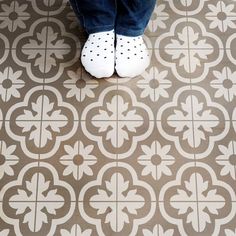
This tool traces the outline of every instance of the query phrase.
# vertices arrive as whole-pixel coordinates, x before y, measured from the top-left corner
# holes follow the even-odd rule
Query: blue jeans
[[[70,0],[71,5],[80,21],[83,27],[84,27],[88,34],[105,31],[108,31],[114,29],[117,34],[128,36],[138,36],[143,34],[146,27],[156,4],[156,0]]]

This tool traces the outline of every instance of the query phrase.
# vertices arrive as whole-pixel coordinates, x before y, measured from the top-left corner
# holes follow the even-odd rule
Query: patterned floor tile
[[[173,7],[172,3],[164,0],[160,0],[162,1],[159,1],[155,8],[147,28],[146,31],[146,35],[150,37],[157,37],[167,30],[175,21],[175,20],[184,16],[186,16],[186,13],[185,6],[182,6],[182,12],[184,14],[179,14]]]
[[[116,74],[111,78],[98,80],[88,74],[81,65],[80,58],[81,49],[86,39],[86,34],[79,24],[68,0],[0,0],[0,236],[20,236],[24,235],[51,236],[57,235],[96,236],[114,235],[119,236],[182,236],[186,235],[229,236],[236,235],[236,66],[236,2],[232,0],[216,0],[186,1],[162,0],[158,1],[144,36],[151,58],[151,64],[143,74],[135,78],[119,78]]]

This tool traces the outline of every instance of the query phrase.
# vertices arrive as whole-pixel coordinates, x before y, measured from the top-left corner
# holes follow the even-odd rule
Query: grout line
[[[9,89],[7,87],[5,97],[5,101],[4,102],[8,101],[7,100],[7,96]],[[7,79],[11,79],[9,77],[9,70],[10,66],[8,66],[7,69]]]
[[[34,224],[34,231],[35,233],[36,225],[37,219],[36,221],[37,213],[37,206],[38,200],[37,202],[38,198],[39,186],[39,172],[37,172],[37,178],[36,193],[35,206],[35,208],[34,221],[35,219]]]
[[[44,101],[44,96],[45,82],[45,78],[43,78],[43,80],[42,99],[41,116],[40,126],[39,143],[39,147],[41,147],[42,133],[42,127],[43,121],[42,123],[43,117]],[[37,218],[36,220],[37,214],[37,204],[38,196],[39,180],[39,172],[37,172],[37,183],[36,196],[35,213],[34,231],[35,233]],[[44,69],[44,73],[45,73],[46,61],[46,54],[47,50],[45,47]],[[48,28],[47,26],[46,37],[46,45],[47,47],[48,33]],[[40,152],[38,155],[38,167],[40,167]],[[47,12],[47,22],[48,24],[48,20],[49,12]],[[48,4],[49,2],[51,0],[48,0]]]
[[[116,129],[117,127],[116,132],[116,147],[118,147],[118,137],[119,139],[118,132],[118,99],[119,89],[118,91],[119,87],[117,83],[116,86],[116,93],[117,97],[116,106]],[[118,175],[116,171],[116,232],[118,229],[118,218],[119,220],[118,213],[118,201],[117,203],[118,197]],[[116,153],[116,167],[118,171],[118,153]]]
[[[78,142],[78,150],[77,150],[77,155],[81,155],[79,154],[80,152],[79,152],[80,150],[79,150],[79,146],[80,146],[80,140],[77,141],[75,142]],[[77,180],[79,180],[79,168],[80,168],[80,166],[77,166]],[[83,157],[83,161],[85,161]],[[86,160],[87,161],[87,160]]]
[[[223,20],[221,20],[222,28],[223,32],[221,33],[227,32],[225,31],[224,30],[224,24]],[[223,12],[222,3],[222,1],[220,1],[221,14]]]
[[[219,203],[226,202],[226,200],[224,201],[147,201],[143,200],[145,201],[70,201],[68,202],[75,203],[79,202],[81,203],[88,202],[88,203],[92,202],[103,203],[113,203],[117,202],[126,203],[138,203],[149,202],[160,203],[173,202],[180,203],[178,202],[189,203],[198,203],[196,202],[203,203]],[[58,203],[60,202],[65,203],[65,201],[48,201],[44,200],[46,201],[37,201],[39,203],[49,202],[52,203]],[[34,203],[35,201],[9,201],[7,202],[26,203]],[[236,201],[229,201],[232,203],[236,203]],[[4,202],[5,201],[0,201],[0,202]]]
[[[16,120],[19,122],[30,122],[28,121],[37,122],[64,122],[69,120]],[[144,121],[142,120],[93,120],[94,123],[94,121],[101,122],[114,122],[118,121],[125,122],[131,122]],[[167,122],[175,122],[173,121],[178,122],[191,122],[192,120],[167,120]],[[194,120],[196,122],[217,122],[220,120]],[[155,121],[160,122],[164,120],[151,120],[151,119],[148,121],[153,122],[157,122]],[[73,120],[74,122],[83,121],[81,122],[85,122],[88,120],[84,120],[80,119],[82,120]],[[223,121],[229,122],[233,121],[234,123],[236,120],[225,120]],[[5,120],[6,122],[10,122],[12,120]]]
[[[11,32],[13,32],[14,24],[15,20],[10,20],[12,24],[11,25],[11,31],[9,30]],[[15,12],[16,14],[15,8],[15,4],[16,6],[15,2],[17,1],[13,1],[13,12]],[[9,19],[10,19],[10,18],[9,17]]]
[[[0,154],[3,155],[2,150],[3,150],[3,140],[0,140]],[[5,159],[6,159],[6,158]],[[6,161],[6,160],[5,160]]]
[[[42,88],[43,86],[42,91],[42,104],[41,115],[40,126],[39,143],[39,147],[41,148],[42,132],[42,125],[44,120],[43,119],[44,100],[45,94],[44,95],[45,87],[45,82],[46,80],[44,75],[43,79]],[[46,20],[47,26],[46,24],[47,29],[46,34],[46,41],[45,46],[46,44],[45,51],[44,66],[44,70],[43,74],[45,75],[46,62],[47,49],[48,39],[48,30],[49,14],[49,10],[47,13]],[[40,160],[40,153],[37,155],[39,156],[38,161]],[[51,0],[48,0],[48,4],[49,2]]]
[[[232,147],[233,155],[236,155],[236,150],[234,148],[234,142],[236,141],[232,140],[231,143],[232,141]],[[234,176],[236,180],[236,164],[234,167],[235,174],[234,172],[235,176]]]
[[[227,88],[228,100],[229,102],[230,100],[230,89]],[[229,80],[228,69],[228,67],[226,67],[226,79]],[[223,83],[222,84],[223,86]]]
[[[194,107],[193,105],[192,82],[192,78],[190,78],[190,82],[191,98],[191,108],[192,124],[192,130],[191,134],[193,138],[194,149],[196,149],[195,135],[194,128],[194,116],[193,111]],[[198,194],[198,187],[196,171],[195,172],[195,182],[196,188],[197,212],[198,228],[198,232],[200,232],[200,220],[199,211]],[[189,27],[187,24],[187,29],[188,47],[188,54],[189,68],[191,72],[193,70],[191,70],[190,53],[190,46],[189,42],[190,38],[189,31]],[[186,11],[187,23],[189,18],[188,16],[187,5],[187,0],[185,0],[186,6]],[[196,168],[196,154],[194,151],[194,164]]]
[[[165,51],[180,50],[180,51],[187,50],[185,51],[190,50],[190,51],[193,50],[213,50],[210,48],[173,48],[167,49],[163,47],[164,48],[157,48],[153,47],[149,49],[152,50],[167,50]],[[35,50],[39,51],[44,50],[46,49],[44,48],[22,48],[23,51],[31,50]],[[48,50],[66,50],[71,51],[71,48],[46,48]],[[215,49],[224,50],[231,50],[231,48],[219,48],[221,47]],[[10,48],[6,47],[5,49],[12,50],[18,50],[18,48]],[[76,49],[82,49],[83,46],[76,47]]]
[[[182,50],[180,51],[187,50],[212,50],[212,48],[207,48],[191,47],[187,48],[187,47],[182,48],[184,47],[168,48],[168,49],[164,47],[154,47],[150,48],[150,50],[155,49],[165,50],[169,51],[174,50]],[[68,49],[66,50],[71,50],[71,48],[69,47],[62,48],[52,47],[47,47],[48,50],[64,50]],[[28,48],[23,48],[21,49],[26,51],[29,50],[45,50],[45,47],[40,48],[32,47],[31,48],[27,47]],[[226,50],[231,50],[231,48],[226,48],[216,47],[216,49],[220,49],[223,50],[228,49]],[[18,48],[14,47],[10,48],[8,47],[3,48],[6,49],[18,50]],[[78,47],[77,49],[81,49],[83,46],[82,47]]]

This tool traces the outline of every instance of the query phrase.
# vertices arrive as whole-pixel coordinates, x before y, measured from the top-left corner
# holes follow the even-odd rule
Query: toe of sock
[[[146,70],[150,63],[150,59],[146,59],[148,60],[142,63],[133,62],[132,64],[119,62],[116,63],[115,69],[117,73],[120,77],[128,77],[132,78],[140,75]]]
[[[112,68],[96,67],[98,68],[94,68],[88,71],[91,75],[99,79],[102,78],[107,78],[112,76],[114,72],[114,69]]]
[[[114,66],[115,62],[114,57],[115,50],[114,45],[114,31],[109,31],[105,32],[102,32],[89,35],[89,37],[85,44],[81,53],[81,61],[86,71],[96,78],[104,78],[112,76],[114,72]]]
[[[135,77],[143,73],[150,63],[150,59],[148,54],[148,50],[143,40],[142,36],[132,37],[117,35],[116,56],[116,66],[115,66],[117,74],[121,77]]]

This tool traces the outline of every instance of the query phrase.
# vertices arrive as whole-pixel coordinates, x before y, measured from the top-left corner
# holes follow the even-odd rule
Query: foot
[[[83,48],[81,55],[81,60],[82,64],[87,72],[88,72],[93,76],[97,78],[109,77],[113,75],[114,71],[115,58],[114,39],[115,35],[114,34],[114,30],[110,31],[102,32],[91,34],[90,34]]]
[[[119,35],[117,35],[116,56],[116,64],[115,68],[117,73],[120,77],[134,77],[139,75],[143,73],[150,63],[150,59],[149,57],[147,48],[143,40],[142,36],[135,37],[131,37]]]

